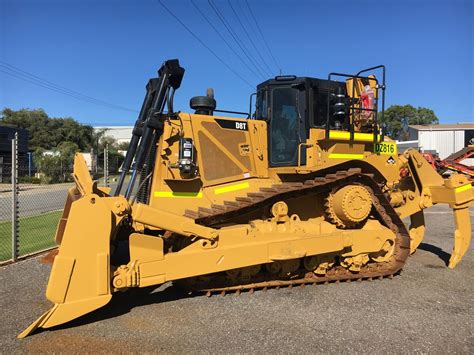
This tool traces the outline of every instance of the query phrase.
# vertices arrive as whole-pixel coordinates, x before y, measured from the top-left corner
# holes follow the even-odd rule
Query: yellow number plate
[[[374,152],[378,154],[389,155],[397,155],[397,150],[396,143],[388,142],[384,142],[380,143],[376,143],[374,146]]]

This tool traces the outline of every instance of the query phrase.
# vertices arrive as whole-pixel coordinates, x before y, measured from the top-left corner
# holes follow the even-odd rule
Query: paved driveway
[[[20,190],[18,199],[19,203],[19,213],[20,217],[24,217],[38,215],[44,213],[63,209],[66,201],[67,193],[68,189],[74,185],[74,183],[65,183],[63,184],[41,185],[20,185]],[[0,222],[10,220],[11,218],[11,202],[12,196],[10,187],[9,189],[4,183],[3,189],[0,188]],[[116,184],[114,183],[109,186],[115,190]]]

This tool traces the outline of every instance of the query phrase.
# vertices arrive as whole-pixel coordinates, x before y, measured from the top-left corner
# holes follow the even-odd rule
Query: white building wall
[[[410,141],[396,141],[397,146],[397,150],[398,154],[400,154],[404,152],[408,149],[413,149],[418,150],[419,148],[419,141],[417,140],[412,140]]]
[[[435,130],[431,131],[418,131],[418,138],[421,151],[430,150],[436,151],[439,155],[440,159],[444,159],[448,156],[464,147],[464,130],[452,131],[446,131]]]
[[[112,126],[108,127],[94,127],[94,131],[104,130],[106,131],[104,135],[107,136],[114,138],[117,142],[118,143],[127,142],[127,143],[131,140],[132,132],[134,127],[132,126]]]

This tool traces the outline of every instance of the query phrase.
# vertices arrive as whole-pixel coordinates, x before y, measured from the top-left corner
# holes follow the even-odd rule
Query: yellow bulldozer
[[[167,60],[147,85],[147,91],[115,190],[100,186],[92,180],[81,153],[75,156],[73,175],[76,185],[70,189],[56,235],[58,247],[45,295],[54,305],[18,336],[23,337],[40,328],[48,328],[65,323],[106,305],[117,292],[174,282],[192,292],[217,293],[249,291],[298,285],[391,277],[401,271],[409,255],[421,244],[425,229],[423,210],[439,203],[446,203],[453,209],[455,222],[454,245],[448,267],[455,268],[469,246],[471,235],[469,207],[473,199],[472,186],[463,175],[454,175],[444,180],[415,149],[398,155],[396,143],[384,133],[385,67],[379,66],[360,71],[355,75],[331,72],[325,80],[307,77],[279,76],[258,85],[256,93],[251,95],[249,112],[218,111],[212,90],[189,101],[194,113],[173,112],[173,98],[182,81],[184,70],[177,60]],[[408,229],[401,220],[408,217],[412,220]]]

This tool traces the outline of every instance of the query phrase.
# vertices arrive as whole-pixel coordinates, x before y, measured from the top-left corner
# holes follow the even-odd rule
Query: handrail
[[[330,123],[330,99],[331,91],[328,83],[332,80],[332,77],[336,76],[348,78],[357,79],[371,80],[376,82],[376,87],[382,89],[382,110],[381,121],[384,122],[385,100],[385,80],[386,68],[383,64],[369,68],[360,71],[355,75],[342,73],[332,72],[328,74],[328,82],[327,105],[327,112],[325,132],[326,139],[329,139]],[[357,108],[350,104],[349,109],[349,117],[351,117],[354,111],[369,111],[374,112],[374,120],[373,124],[374,128],[373,130],[374,134],[374,142],[377,142],[378,128],[378,114],[377,109],[370,109],[361,107]],[[371,71],[378,69],[382,69],[382,84],[380,87],[378,79],[374,77],[362,76],[360,74]],[[349,129],[350,135],[350,141],[353,141],[355,127],[353,121],[351,120]],[[352,87],[352,97],[354,97],[355,91],[355,84]]]

